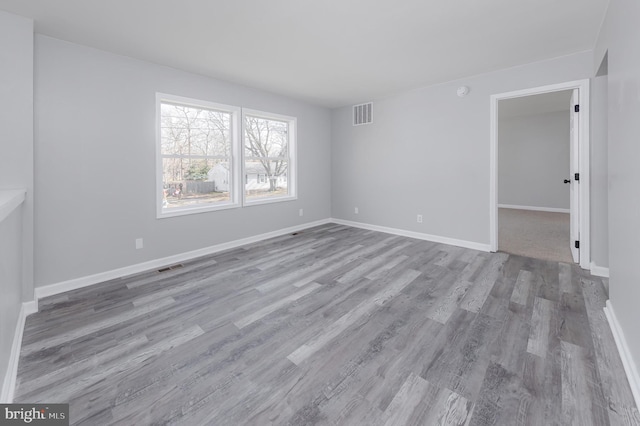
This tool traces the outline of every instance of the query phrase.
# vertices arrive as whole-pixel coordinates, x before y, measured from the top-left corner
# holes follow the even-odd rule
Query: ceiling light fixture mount
[[[465,97],[469,92],[469,87],[465,86],[460,86],[457,90],[457,96],[463,98],[461,97]]]

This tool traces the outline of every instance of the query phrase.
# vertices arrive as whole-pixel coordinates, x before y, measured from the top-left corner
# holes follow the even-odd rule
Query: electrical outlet
[[[354,212],[355,214],[359,214],[359,210],[358,207],[355,207]]]
[[[417,216],[417,223],[423,223],[423,216],[419,214]]]
[[[301,218],[304,214],[302,207],[300,210],[299,208],[299,215]]]
[[[137,249],[142,249],[143,247],[143,238],[137,238],[135,241],[136,250]]]

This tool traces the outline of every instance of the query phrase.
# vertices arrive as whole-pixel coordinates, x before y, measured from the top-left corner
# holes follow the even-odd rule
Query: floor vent
[[[178,269],[183,267],[183,264],[177,264],[175,265],[166,267],[158,270],[159,273],[171,271],[170,270]]]
[[[354,126],[367,124],[371,124],[373,121],[373,103],[364,103],[366,104],[353,105],[353,124]]]

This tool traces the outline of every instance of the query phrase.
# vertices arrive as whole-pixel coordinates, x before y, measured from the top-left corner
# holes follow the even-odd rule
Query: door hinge
[[[574,176],[574,180],[576,181],[580,181],[580,173],[575,173]]]
[[[574,105],[574,111],[577,112],[575,113],[580,112],[580,106],[578,105]]]
[[[580,243],[579,241],[575,241],[575,243],[574,244],[576,249],[579,249],[580,247]]]

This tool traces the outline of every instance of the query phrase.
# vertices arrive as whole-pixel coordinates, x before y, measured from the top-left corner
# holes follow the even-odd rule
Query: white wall
[[[569,186],[562,181],[569,178],[569,147],[569,112],[567,106],[567,111],[560,111],[516,117],[499,117],[498,136],[498,204],[560,209],[569,209]]]
[[[99,273],[292,226],[330,217],[330,110],[280,96],[73,44],[36,34],[35,54],[36,164],[36,285],[41,286]],[[155,145],[155,92],[161,92],[293,116],[297,117],[298,162],[298,200],[294,201],[156,220]],[[134,239],[144,237],[144,250],[135,250]],[[304,217],[298,217],[299,208],[304,208]]]
[[[597,69],[604,55],[608,51],[608,119],[609,227],[610,300],[626,339],[631,356],[636,366],[640,368],[640,334],[637,329],[640,322],[640,269],[637,265],[638,259],[640,235],[640,170],[637,163],[640,158],[640,52],[637,45],[640,38],[640,2],[633,0],[611,0],[605,20],[596,46],[593,69]]]
[[[20,267],[21,263],[22,235],[22,219],[23,211],[21,207],[11,213],[6,219],[0,222],[0,282],[2,293],[0,300],[0,389],[2,388],[7,374],[12,345],[21,305],[22,272]]]
[[[0,314],[0,379],[5,377],[15,328],[18,318],[21,302],[33,299],[33,86],[33,24],[31,20],[0,11],[0,189],[25,189],[27,193],[26,200],[20,209],[13,212],[10,217],[0,223]]]
[[[591,136],[590,140],[591,146],[591,180],[590,184],[591,196],[590,200],[591,204],[590,212],[591,224],[591,262],[600,267],[609,267],[608,205],[608,139],[607,135],[608,129],[608,114],[607,107],[608,97],[607,76],[592,78],[591,91]]]
[[[351,107],[335,109],[332,116],[332,209],[334,217],[479,243],[489,244],[489,171],[490,95],[590,77],[592,70],[592,51],[471,77],[466,79],[410,91],[387,99],[376,100],[374,104],[374,124],[355,127],[351,126]],[[467,84],[472,91],[464,98],[456,97],[456,87]],[[416,214],[423,214],[423,224],[416,223]],[[360,207],[360,215],[354,215],[354,206]]]
[[[33,168],[34,157],[33,136],[33,46],[34,40],[32,20],[0,11],[0,130],[0,146],[2,150],[0,157],[0,189],[23,189],[27,191],[26,200],[23,206],[23,247],[22,278],[23,286],[21,300],[26,301],[33,300],[33,222],[34,189]]]

